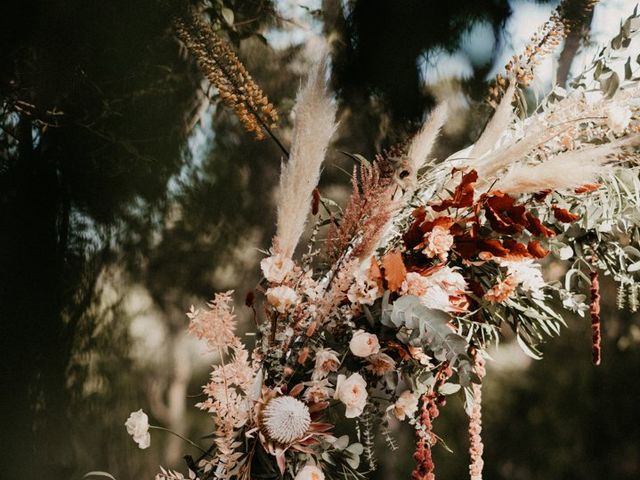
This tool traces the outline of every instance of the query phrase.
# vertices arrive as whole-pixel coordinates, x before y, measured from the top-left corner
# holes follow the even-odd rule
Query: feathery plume
[[[327,62],[326,58],[316,64],[310,74],[304,87],[299,91],[294,109],[295,123],[290,157],[288,163],[282,165],[278,197],[277,216],[277,249],[287,258],[291,258],[304,229],[307,217],[311,208],[313,190],[318,184],[321,165],[324,159],[329,142],[336,128],[335,118],[336,107],[329,96],[326,88],[325,77]]]
[[[471,150],[471,156],[475,158],[482,156],[493,148],[511,121],[512,109],[511,104],[515,90],[516,85],[516,81],[511,81],[493,116]]]
[[[416,176],[419,169],[425,162],[429,154],[432,150],[436,140],[442,128],[448,117],[448,109],[446,103],[441,103],[436,106],[428,117],[424,122],[421,128],[411,141],[408,151],[409,166],[413,175]]]
[[[265,138],[265,130],[271,134],[270,129],[274,127],[278,120],[278,113],[231,48],[214,31],[212,25],[199,18],[195,12],[191,11],[183,18],[175,20],[175,29],[178,37],[195,57],[202,71],[211,84],[215,86],[221,99],[228,107],[232,108],[246,130],[255,134],[256,138],[260,140]]]
[[[618,140],[602,145],[561,153],[542,163],[536,165],[516,164],[494,187],[506,193],[533,193],[548,189],[557,190],[572,189],[588,183],[593,183],[611,168],[607,163],[611,161],[611,156],[621,152],[624,148],[638,145],[640,141],[640,134],[632,137]]]

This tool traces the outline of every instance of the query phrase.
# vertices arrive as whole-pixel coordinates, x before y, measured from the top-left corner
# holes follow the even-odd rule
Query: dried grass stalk
[[[423,124],[419,132],[413,137],[408,150],[409,167],[414,176],[426,161],[427,157],[432,150],[436,140],[439,135],[442,128],[448,117],[448,109],[446,103],[441,103],[435,107]]]

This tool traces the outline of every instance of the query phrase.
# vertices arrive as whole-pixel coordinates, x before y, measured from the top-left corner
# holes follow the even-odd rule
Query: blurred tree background
[[[179,439],[153,431],[151,449],[139,451],[122,425],[130,411],[144,408],[154,422],[195,439],[209,432],[208,417],[193,408],[211,362],[185,334],[188,305],[201,304],[216,291],[235,289],[239,306],[248,288],[255,283],[260,252],[274,232],[273,198],[281,157],[278,148],[267,140],[256,143],[219,99],[175,37],[171,25],[189,3],[169,0],[110,1],[78,0],[25,0],[5,5],[0,16],[0,233],[0,297],[2,396],[2,471],[6,478],[79,479],[90,470],[106,470],[119,479],[152,477],[159,466],[182,467],[181,454],[191,448]],[[333,86],[339,103],[341,124],[323,176],[322,192],[338,200],[345,199],[351,163],[340,150],[371,156],[410,134],[436,98],[448,95],[458,99],[459,114],[447,125],[439,150],[443,155],[473,141],[491,111],[483,102],[488,79],[502,68],[526,26],[525,39],[556,4],[550,2],[483,0],[448,2],[373,0],[275,1],[269,0],[191,1],[205,10],[279,111],[282,122],[276,132],[287,144],[294,94],[322,37],[331,45]],[[485,425],[487,479],[631,479],[640,477],[640,417],[636,403],[640,392],[634,378],[640,365],[640,328],[638,320],[609,306],[604,316],[607,341],[603,366],[595,370],[589,362],[588,322],[574,318],[563,338],[549,341],[544,361],[531,363],[506,341],[488,377]],[[437,470],[442,479],[466,477],[466,425],[461,406],[453,400],[435,425],[455,454],[436,449]],[[608,0],[571,35],[559,54],[556,74],[561,82],[590,44],[589,34],[629,12],[631,2]],[[411,431],[397,430],[399,450],[385,456],[376,478],[406,478],[411,468]],[[249,330],[248,313],[237,307]]]

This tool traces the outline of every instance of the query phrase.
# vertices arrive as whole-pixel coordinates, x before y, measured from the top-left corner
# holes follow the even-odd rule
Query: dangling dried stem
[[[484,448],[481,435],[482,427],[482,418],[481,414],[482,402],[482,385],[474,383],[472,387],[473,391],[473,406],[469,421],[469,431],[470,445],[469,449],[470,459],[469,471],[471,480],[482,480],[482,473],[484,462],[482,457]],[[479,354],[475,354],[475,371],[479,378],[482,380],[486,374],[485,365],[485,361]]]
[[[257,139],[265,139],[265,131],[272,136],[286,154],[285,149],[273,135],[271,131],[278,121],[278,113],[231,48],[216,34],[211,25],[197,16],[194,12],[190,12],[186,17],[175,20],[175,29],[178,37],[195,57],[202,71],[207,78],[216,88],[220,97],[225,104],[232,109],[247,131],[254,133]]]
[[[591,282],[591,287],[590,291],[591,295],[590,310],[592,325],[592,360],[595,365],[600,365],[601,361],[601,328],[600,305],[600,289],[598,275],[598,271],[594,269],[590,274]]]

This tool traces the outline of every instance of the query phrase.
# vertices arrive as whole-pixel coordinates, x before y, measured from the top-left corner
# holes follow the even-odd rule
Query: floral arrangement
[[[619,306],[637,310],[639,286],[634,273],[640,271],[640,167],[638,163],[640,91],[637,62],[626,54],[640,27],[640,16],[635,13],[622,24],[621,31],[567,90],[556,87],[538,106],[528,108],[519,89],[518,68],[546,49],[540,46],[513,60],[507,74],[493,87],[491,97],[501,96],[494,115],[475,144],[440,161],[429,156],[447,117],[447,104],[437,105],[416,135],[404,145],[369,160],[354,154],[353,191],[344,209],[323,196],[317,187],[325,154],[336,127],[336,108],[325,86],[326,61],[317,64],[297,96],[292,146],[280,176],[277,231],[267,256],[261,261],[262,281],[245,299],[255,318],[256,346],[249,352],[238,336],[231,292],[220,293],[203,309],[191,308],[189,330],[219,356],[197,406],[212,415],[213,440],[198,459],[188,458],[191,479],[291,478],[296,480],[361,479],[376,468],[374,445],[377,436],[395,446],[388,427],[392,418],[413,425],[416,439],[414,479],[435,479],[431,450],[440,440],[434,430],[447,396],[462,395],[469,418],[469,470],[472,480],[482,479],[481,392],[488,347],[497,344],[502,328],[510,328],[526,354],[540,359],[538,345],[547,337],[561,333],[563,309],[591,318],[593,363],[601,362],[599,275],[609,275],[619,284]],[[149,445],[148,418],[139,410],[127,422],[127,429],[142,449]],[[564,281],[545,281],[540,264],[551,257],[567,265]],[[542,32],[556,44],[563,24],[557,17]],[[309,217],[313,218],[308,246],[298,248]],[[157,480],[185,478],[180,473],[162,469]]]

